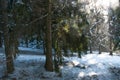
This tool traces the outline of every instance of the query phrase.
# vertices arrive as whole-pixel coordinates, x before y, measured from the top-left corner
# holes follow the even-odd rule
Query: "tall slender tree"
[[[46,70],[51,71],[53,71],[53,66],[52,53],[52,44],[51,31],[51,13],[52,3],[51,5],[52,1],[53,0],[46,0],[48,1],[48,5],[47,10],[48,12],[47,21],[46,25],[47,23],[46,28],[46,54],[45,52],[46,56],[46,61],[45,66]]]
[[[6,62],[7,74],[10,73],[12,73],[14,71],[14,67],[12,54],[10,40],[10,36],[9,32],[10,32],[8,25],[8,19],[7,6],[7,0],[1,0],[2,5],[1,3],[2,11],[2,22],[4,34],[4,42],[5,48]]]
[[[0,31],[0,47],[2,47],[2,33]]]
[[[2,27],[1,21],[2,23],[2,13],[1,8],[2,10],[1,5],[1,1],[0,4],[0,47],[2,47],[2,28],[1,25]]]

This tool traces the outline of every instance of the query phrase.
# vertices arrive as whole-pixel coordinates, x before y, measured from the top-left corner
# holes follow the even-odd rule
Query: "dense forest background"
[[[88,50],[91,54],[93,50],[94,51],[98,50],[100,55],[102,51],[103,52],[109,52],[111,56],[112,55],[114,54],[112,53],[120,50],[120,10],[119,1],[117,0],[113,1],[115,2],[109,1],[107,0],[100,3],[99,0],[98,1],[94,0],[0,0],[0,47],[4,47],[6,57],[7,73],[12,73],[14,70],[14,61],[19,53],[19,51],[18,47],[25,47],[42,49],[43,53],[46,57],[45,69],[49,71],[59,71],[59,65],[62,65],[62,57],[65,56],[72,56],[76,55],[80,58],[81,58],[83,54],[87,54]],[[76,54],[72,53],[76,52]],[[101,3],[106,2],[103,4]]]

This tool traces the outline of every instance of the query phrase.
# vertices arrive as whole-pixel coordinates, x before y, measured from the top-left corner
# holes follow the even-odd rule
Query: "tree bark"
[[[46,58],[45,69],[48,71],[53,71],[53,65],[52,52],[52,44],[51,31],[51,0],[48,0],[48,13],[47,20],[46,33]]]
[[[28,39],[27,35],[26,37],[25,35],[25,44],[28,49],[28,43],[29,45]]]
[[[10,45],[10,40],[9,29],[7,25],[8,21],[7,7],[7,0],[1,0],[2,6],[2,22],[4,34],[4,42],[5,48],[6,62],[7,74],[10,73],[12,73],[14,70],[14,66],[13,59],[10,46],[11,44]]]
[[[92,53],[92,42],[90,38],[89,45],[90,49],[90,53]]]
[[[110,55],[113,55],[112,44],[112,38],[110,36]]]
[[[0,31],[0,47],[2,47],[2,33]]]
[[[99,54],[101,54],[101,45],[99,45]]]
[[[2,13],[1,6],[2,4],[0,0],[0,26],[2,26]],[[3,29],[4,28],[0,27],[0,47],[2,47],[2,33]]]
[[[10,34],[10,38],[11,50],[12,55],[13,53],[14,58],[16,58],[18,51],[18,42],[17,37],[15,31],[15,29],[12,29],[14,30],[9,33]]]

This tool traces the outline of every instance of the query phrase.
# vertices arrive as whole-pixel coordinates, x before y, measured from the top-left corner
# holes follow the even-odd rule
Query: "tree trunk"
[[[10,35],[11,39],[10,37],[11,50],[14,57],[15,58],[16,58],[18,51],[18,46],[17,37],[15,31],[15,29],[12,29],[14,30],[10,32]]]
[[[113,55],[112,44],[112,40],[110,36],[110,55]]]
[[[81,54],[81,50],[78,50],[78,57],[81,58],[82,58]]]
[[[101,45],[99,45],[99,54],[101,54]]]
[[[90,53],[92,53],[92,41],[91,40],[89,41]]]
[[[28,39],[27,35],[26,37],[25,35],[25,44],[28,49],[28,43],[29,45]]]
[[[0,47],[2,47],[2,33],[0,31]]]
[[[46,52],[46,43],[45,42],[46,40],[44,38],[43,43],[43,51],[44,49],[43,53],[45,56]]]
[[[48,13],[47,20],[46,33],[46,58],[45,69],[49,71],[53,71],[53,66],[52,53],[52,44],[51,31],[51,0],[48,0]]]
[[[11,73],[15,70],[14,69],[13,59],[10,46],[11,44],[10,45],[10,40],[9,29],[7,25],[8,20],[7,9],[7,0],[1,0],[2,6],[2,19],[3,23],[1,24],[3,24],[4,36],[4,42],[5,48],[6,62],[7,74],[10,73]]]
[[[2,4],[0,0],[0,26],[2,26],[2,13],[1,6]],[[2,47],[2,33],[3,29],[4,28],[0,27],[0,47]]]

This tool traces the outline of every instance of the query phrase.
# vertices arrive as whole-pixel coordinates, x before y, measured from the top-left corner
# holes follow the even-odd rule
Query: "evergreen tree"
[[[6,59],[6,63],[7,73],[12,73],[14,70],[14,66],[13,57],[11,56],[13,56],[11,48],[12,48],[11,45],[11,41],[10,28],[8,26],[8,18],[7,5],[7,0],[1,0],[2,5],[1,3],[2,9],[2,23],[4,34],[4,39],[5,51]]]
[[[46,54],[45,52],[46,57],[46,61],[45,66],[46,70],[51,71],[53,71],[53,65],[52,52],[52,40],[51,35],[52,37],[51,30],[51,14],[52,10],[51,12],[52,4],[52,0],[47,0],[48,6],[47,10],[48,12],[47,20],[46,23],[47,21],[46,25],[47,23],[46,28],[46,34],[45,32],[46,36],[46,45],[45,43],[46,47]]]

